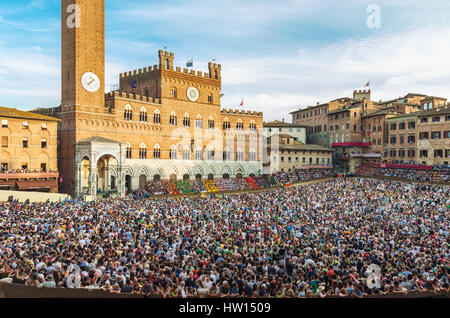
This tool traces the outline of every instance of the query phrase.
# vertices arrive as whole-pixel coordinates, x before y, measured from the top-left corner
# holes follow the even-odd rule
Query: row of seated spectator
[[[392,177],[410,181],[421,181],[450,182],[450,169],[444,169],[422,170],[415,169],[393,168],[360,167],[356,174],[357,176],[376,177]]]
[[[285,185],[292,184],[297,182],[328,177],[332,177],[335,175],[335,171],[332,169],[310,169],[308,170],[296,169],[290,172],[278,172],[273,175],[277,184],[281,185]]]
[[[236,179],[226,179],[204,180],[197,180],[193,181],[189,180],[177,181],[168,181],[164,180],[160,181],[152,181],[147,183],[147,192],[153,195],[182,194],[210,192],[217,192],[230,191],[245,190],[258,189],[270,186],[270,183],[263,177],[246,177],[248,178]]]
[[[237,179],[194,180],[196,181],[187,180],[179,181],[152,181],[147,183],[147,192],[153,195],[168,194],[183,194],[209,192],[208,193],[229,191],[250,190],[255,190],[269,187],[275,185],[286,185],[301,181],[328,177],[332,177],[334,173],[332,169],[312,169],[310,170],[296,170],[292,172],[283,172],[274,174],[272,183],[268,181],[265,177],[248,177]]]
[[[56,170],[49,169],[45,171],[44,170],[36,169],[32,170],[28,169],[18,169],[10,170],[2,169],[1,168],[0,173],[4,174],[8,174],[25,173],[48,173],[59,172]]]

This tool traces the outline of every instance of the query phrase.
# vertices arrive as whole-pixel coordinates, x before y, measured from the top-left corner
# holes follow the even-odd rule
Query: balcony
[[[19,180],[40,179],[57,179],[59,176],[59,172],[23,172],[25,173],[16,172],[6,173],[0,172],[0,180]]]
[[[341,143],[332,143],[331,146],[334,147],[347,147],[351,146],[364,147],[369,147],[373,144],[370,142],[345,142]]]
[[[5,190],[5,189],[14,190],[40,190],[42,191],[52,189],[55,191],[58,189],[58,182],[59,172],[0,172],[0,189]]]
[[[382,157],[380,153],[365,153],[363,154],[351,154],[351,157],[354,158],[380,158]]]

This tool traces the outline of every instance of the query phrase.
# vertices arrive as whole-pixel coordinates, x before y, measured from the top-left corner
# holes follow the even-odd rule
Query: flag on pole
[[[193,58],[192,58],[186,63],[186,67],[193,67]]]
[[[240,105],[239,104],[240,107],[244,106],[244,102],[243,97]]]
[[[369,83],[368,81],[364,87],[365,88],[370,86],[370,80]]]
[[[133,81],[135,82],[130,82],[129,84],[131,88],[137,88],[137,81]]]

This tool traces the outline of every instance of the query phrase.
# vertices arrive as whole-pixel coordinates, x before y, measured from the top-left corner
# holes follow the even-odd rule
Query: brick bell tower
[[[59,165],[63,181],[60,191],[74,195],[74,174],[75,144],[82,139],[77,123],[80,118],[85,118],[104,109],[105,100],[104,96],[105,88],[104,84],[105,62],[105,0],[62,0],[61,28],[62,36],[61,61],[61,79],[62,89],[61,94],[62,98],[60,114],[61,124],[59,135],[60,144]]]

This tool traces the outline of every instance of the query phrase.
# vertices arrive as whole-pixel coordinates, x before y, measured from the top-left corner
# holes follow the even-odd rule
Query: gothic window
[[[223,130],[229,130],[231,127],[231,125],[228,119],[226,118],[223,123]]]
[[[132,109],[130,105],[126,105],[126,106],[124,110],[124,120],[129,121],[133,120],[132,119],[132,113],[133,113]]]
[[[140,148],[139,149],[139,159],[146,159],[147,157],[147,148],[145,144],[141,144]]]
[[[170,126],[176,126],[177,124],[177,117],[175,113],[176,112],[172,112],[170,116],[169,122]]]
[[[185,146],[183,150],[183,160],[190,160],[190,148],[187,146]]]
[[[186,127],[190,127],[190,119],[189,114],[186,113],[184,116],[183,121],[183,126]]]
[[[172,145],[170,151],[170,159],[172,160],[176,160],[177,158],[177,150],[176,146]]]
[[[154,124],[160,124],[161,122],[161,115],[159,111],[160,110],[155,110],[154,113]]]
[[[157,145],[155,145],[153,151],[153,155],[154,159],[160,159],[161,157],[161,152],[160,147],[157,143]]]
[[[145,107],[142,107],[140,111],[140,122],[147,122],[147,111]]]
[[[132,157],[132,148],[130,144],[127,144],[126,151],[126,157],[127,159],[131,159]]]

